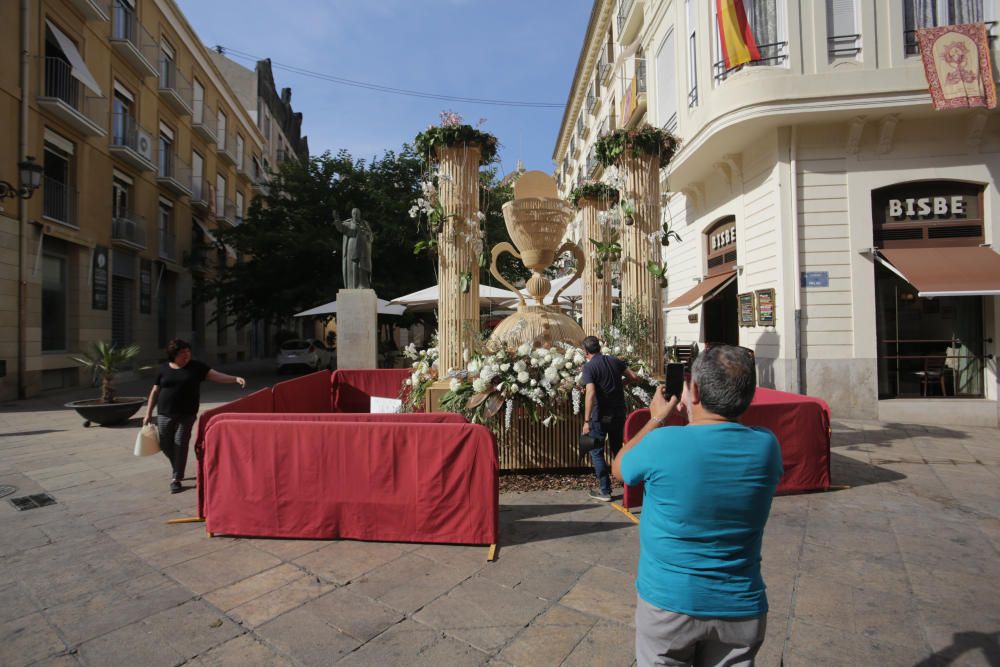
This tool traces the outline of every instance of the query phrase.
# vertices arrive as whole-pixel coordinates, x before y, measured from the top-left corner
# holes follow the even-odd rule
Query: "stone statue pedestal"
[[[377,369],[377,299],[375,291],[370,289],[342,289],[337,292],[337,367],[341,369]]]

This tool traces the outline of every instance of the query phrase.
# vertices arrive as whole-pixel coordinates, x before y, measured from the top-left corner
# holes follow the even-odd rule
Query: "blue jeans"
[[[611,416],[610,421],[607,425],[602,424],[599,417],[590,418],[590,435],[599,442],[603,442],[606,438],[613,459],[622,448],[626,416],[624,414]],[[604,448],[600,447],[591,451],[591,457],[597,479],[599,483],[601,494],[611,495],[611,486],[610,471],[604,455]]]

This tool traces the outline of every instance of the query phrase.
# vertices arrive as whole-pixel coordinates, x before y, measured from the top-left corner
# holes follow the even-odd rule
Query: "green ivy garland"
[[[601,201],[609,201],[612,203],[617,203],[619,199],[619,193],[617,189],[603,182],[593,182],[574,188],[569,195],[569,202],[575,207],[579,207],[579,201],[588,198],[595,199]]]
[[[495,136],[477,129],[467,124],[431,126],[426,130],[418,134],[415,139],[416,150],[422,155],[428,156],[431,161],[435,161],[437,157],[435,148],[440,147],[450,147],[474,144],[479,146],[481,150],[480,165],[486,165],[496,161],[499,144]]]
[[[602,166],[607,167],[617,163],[628,151],[632,157],[639,157],[645,155],[659,155],[661,167],[667,165],[672,159],[677,150],[679,142],[676,136],[665,130],[644,124],[634,129],[628,129],[622,128],[601,137],[595,144],[595,157]]]

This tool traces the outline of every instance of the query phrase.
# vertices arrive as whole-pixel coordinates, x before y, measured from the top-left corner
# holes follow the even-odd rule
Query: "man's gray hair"
[[[698,385],[700,402],[710,412],[731,420],[737,418],[744,413],[752,401],[756,387],[756,373],[754,360],[751,352],[747,349],[728,345],[718,345],[701,352],[692,364],[691,375],[692,382]]]

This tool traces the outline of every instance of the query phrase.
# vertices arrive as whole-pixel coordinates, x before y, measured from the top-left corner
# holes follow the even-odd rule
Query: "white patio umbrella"
[[[389,303],[402,306],[410,310],[428,310],[438,306],[440,295],[440,290],[438,284],[416,292],[398,297]],[[517,299],[517,294],[510,291],[486,285],[480,284],[479,289],[480,305],[485,307],[506,305]]]
[[[333,301],[296,314],[295,317],[301,317],[337,314],[337,302]],[[404,306],[394,305],[383,299],[377,299],[377,313],[381,315],[402,315],[405,310]]]

